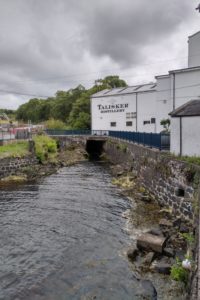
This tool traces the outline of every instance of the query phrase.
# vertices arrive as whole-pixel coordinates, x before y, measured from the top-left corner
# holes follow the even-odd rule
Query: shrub
[[[37,155],[38,160],[42,163],[49,158],[49,154],[57,154],[57,144],[55,140],[45,135],[39,135],[34,137],[35,145],[36,157]]]

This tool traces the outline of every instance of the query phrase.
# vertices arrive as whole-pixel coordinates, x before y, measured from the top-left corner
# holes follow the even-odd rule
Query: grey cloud
[[[97,5],[91,5],[93,8],[89,10],[88,14],[84,16],[85,26],[85,30],[87,31],[89,38],[90,51],[97,56],[109,55],[114,61],[117,61],[123,64],[135,63],[139,63],[142,58],[142,49],[147,45],[156,43],[160,43],[176,30],[178,26],[185,22],[192,16],[193,8],[190,1],[184,0],[180,2],[179,0],[168,1],[164,0],[155,0],[150,2],[149,0],[126,0],[122,2],[110,1],[103,0]]]
[[[179,1],[156,0],[152,1],[146,0],[103,0],[99,1],[89,0],[43,0],[0,0],[0,89],[15,90],[29,93],[49,95],[55,93],[57,89],[67,89],[79,82],[87,84],[87,80],[91,79],[91,75],[69,78],[73,74],[93,73],[93,80],[99,77],[102,69],[138,67],[148,60],[148,51],[151,47],[151,53],[158,55],[157,51],[166,45],[166,41],[173,35],[177,34],[181,25],[189,26],[195,13],[194,9],[196,4],[191,4],[192,1],[185,0]],[[43,78],[59,78],[55,81],[51,80],[44,82]],[[0,106],[6,101],[0,95]],[[11,98],[13,104],[15,98]],[[67,80],[62,79],[65,75]]]

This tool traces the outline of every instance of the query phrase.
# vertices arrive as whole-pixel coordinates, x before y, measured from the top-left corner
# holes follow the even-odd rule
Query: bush
[[[35,145],[36,157],[37,155],[38,160],[42,163],[46,160],[48,159],[50,154],[57,154],[57,144],[55,140],[45,135],[39,135],[34,137]]]
[[[47,129],[53,129],[62,130],[66,129],[66,124],[60,120],[56,120],[52,118],[45,122],[45,125]]]

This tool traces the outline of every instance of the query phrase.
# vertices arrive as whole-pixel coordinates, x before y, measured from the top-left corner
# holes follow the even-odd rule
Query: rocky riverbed
[[[195,232],[194,226],[188,221],[182,219],[181,217],[173,215],[171,210],[158,205],[148,192],[142,187],[137,185],[137,181],[132,172],[128,172],[120,166],[110,166],[114,177],[113,183],[122,188],[123,193],[129,197],[133,207],[124,216],[127,220],[127,229],[132,239],[132,243],[126,253],[131,265],[132,270],[137,274],[138,278],[146,278],[152,282],[156,289],[160,299],[172,299],[181,300],[188,299],[190,292],[190,281],[195,272],[196,267],[194,262],[195,248],[194,236]],[[186,268],[182,268],[182,262],[186,262]]]

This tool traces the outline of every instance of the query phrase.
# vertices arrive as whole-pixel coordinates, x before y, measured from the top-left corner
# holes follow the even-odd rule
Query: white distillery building
[[[92,123],[92,130],[110,130],[123,131],[156,132],[156,124],[155,120],[156,116],[156,83],[141,85],[129,87],[121,88],[117,88],[110,90],[104,90],[100,92],[93,95],[91,99]]]
[[[188,42],[188,68],[169,71],[167,75],[156,76],[156,83],[153,83],[131,87],[105,90],[91,96],[92,130],[98,130],[135,131],[142,132],[156,132],[158,133],[164,129],[160,124],[160,120],[169,118],[169,113],[186,103],[191,99],[198,99],[200,96],[200,31],[189,37]]]

